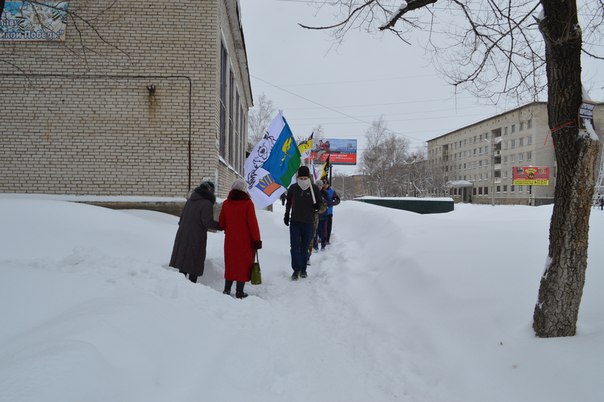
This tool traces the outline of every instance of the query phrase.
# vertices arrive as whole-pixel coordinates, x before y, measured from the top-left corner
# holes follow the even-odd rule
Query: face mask
[[[297,184],[299,185],[302,190],[307,190],[310,186],[311,184],[309,179],[304,179],[298,178],[297,180]]]

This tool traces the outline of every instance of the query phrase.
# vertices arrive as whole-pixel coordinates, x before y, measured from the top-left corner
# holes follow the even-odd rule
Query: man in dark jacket
[[[340,201],[340,198],[334,189],[330,185],[329,181],[325,180],[323,189],[327,195],[327,202],[328,208],[326,214],[326,227],[325,231],[326,235],[326,244],[330,244],[330,240],[331,236],[333,220],[333,207],[339,205]]]
[[[314,227],[314,216],[319,208],[318,197],[320,197],[320,189],[310,181],[310,172],[308,166],[301,166],[298,170],[296,183],[292,184],[287,191],[286,206],[284,221],[285,225],[289,227],[290,239],[291,264],[293,271],[292,280],[297,280],[299,277],[306,278],[307,274],[306,270],[308,257],[308,246],[312,238]]]
[[[214,220],[213,213],[213,207],[216,201],[214,193],[214,183],[207,181],[200,184],[194,191],[184,206],[179,223],[179,227],[177,231],[170,263],[169,265],[177,269],[195,283],[198,277],[203,275],[206,255],[207,235],[208,229],[217,230],[221,230],[219,223]]]

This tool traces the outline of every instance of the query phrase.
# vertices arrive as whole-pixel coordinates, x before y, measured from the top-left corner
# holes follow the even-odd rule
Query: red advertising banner
[[[310,158],[314,160],[315,163],[324,163],[329,155],[331,165],[356,165],[357,161],[357,139],[342,139],[330,138],[314,142],[314,148],[310,154]]]
[[[514,166],[513,169],[513,184],[516,185],[544,186],[549,186],[549,167],[538,167],[534,166],[518,167]]]

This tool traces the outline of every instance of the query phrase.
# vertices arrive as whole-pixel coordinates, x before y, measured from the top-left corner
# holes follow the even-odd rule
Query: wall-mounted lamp
[[[150,96],[154,95],[156,90],[156,88],[154,84],[150,84],[146,86]]]

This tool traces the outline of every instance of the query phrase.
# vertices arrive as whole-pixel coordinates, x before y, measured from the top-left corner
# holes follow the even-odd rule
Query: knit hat
[[[244,180],[240,178],[237,178],[233,183],[231,187],[232,190],[237,190],[247,192],[247,182]]]
[[[319,186],[317,187],[322,188],[324,184],[322,180],[318,180],[315,182],[316,186]]]
[[[209,181],[205,181],[201,183],[199,187],[206,190],[211,192],[212,193],[216,192],[215,191],[215,186],[213,182]]]
[[[297,172],[297,176],[300,177],[310,177],[310,172],[308,167],[306,166],[300,166],[300,167]]]

